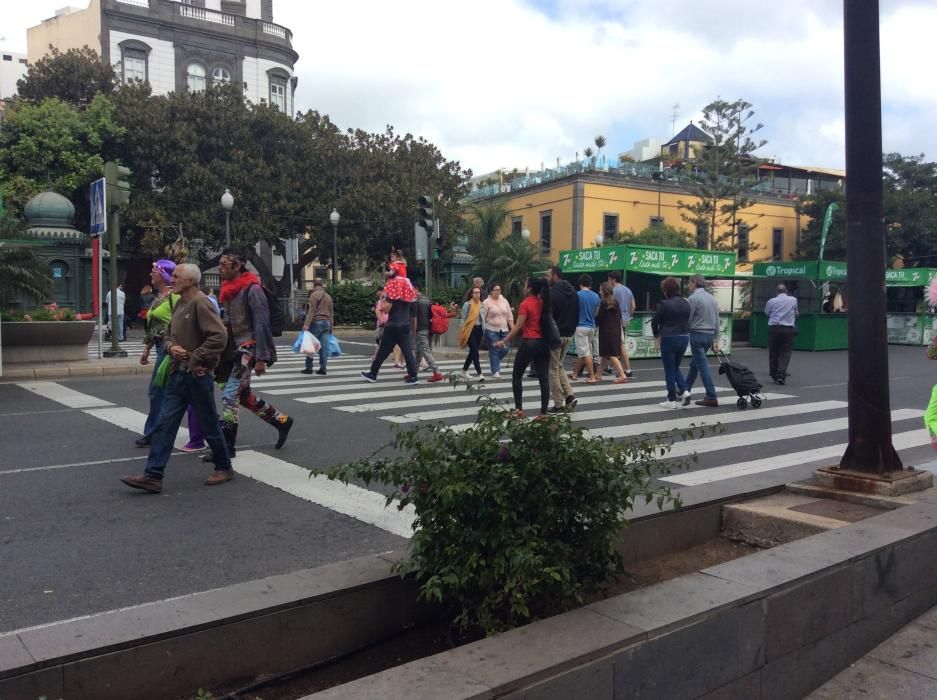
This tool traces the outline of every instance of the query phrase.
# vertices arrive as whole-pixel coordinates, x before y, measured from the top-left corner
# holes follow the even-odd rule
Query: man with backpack
[[[433,373],[427,381],[431,383],[442,381],[444,377],[439,371],[438,366],[432,354],[430,347],[430,337],[433,305],[430,299],[423,294],[419,286],[414,283],[413,288],[417,295],[417,301],[411,305],[411,328],[415,341],[415,359],[417,366],[421,364],[421,359],[425,359],[429,370]]]
[[[574,409],[578,402],[574,394],[564,366],[565,357],[576,331],[579,317],[579,299],[571,284],[562,277],[562,270],[560,266],[551,266],[547,272],[546,278],[550,286],[550,298],[553,317],[561,337],[561,343],[558,348],[551,350],[550,373],[550,390],[555,410]]]
[[[219,265],[219,272],[222,282],[219,299],[224,308],[229,340],[226,357],[231,370],[222,391],[222,431],[230,457],[234,458],[239,416],[239,406],[243,406],[277,430],[278,437],[275,447],[281,449],[295,420],[252,393],[250,383],[252,372],[260,376],[277,360],[274,337],[283,333],[283,311],[269,292],[262,286],[258,277],[246,269],[247,258],[244,253],[230,248],[223,251]]]

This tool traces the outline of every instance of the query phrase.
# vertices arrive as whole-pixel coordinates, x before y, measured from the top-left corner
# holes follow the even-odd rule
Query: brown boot
[[[160,493],[162,481],[149,477],[144,474],[139,476],[126,476],[120,477],[120,481],[133,488],[145,491],[151,493]]]
[[[234,478],[234,472],[232,468],[228,470],[215,470],[209,478],[203,484],[210,486],[219,485],[231,480]]]

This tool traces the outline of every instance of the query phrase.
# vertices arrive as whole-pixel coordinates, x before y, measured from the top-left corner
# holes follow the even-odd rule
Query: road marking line
[[[412,526],[416,511],[411,505],[399,512],[393,503],[388,506],[384,495],[352,484],[343,484],[338,481],[331,481],[323,475],[313,474],[307,469],[260,452],[239,450],[234,462],[234,469],[239,473],[300,498],[382,529],[404,538],[412,538]]]
[[[588,434],[594,437],[615,438],[666,432],[713,426],[718,423],[727,424],[747,421],[796,416],[801,413],[811,413],[847,407],[846,401],[823,401],[819,402],[757,409],[737,410],[730,412],[693,412],[688,418],[684,411],[680,417],[670,420],[602,427],[587,430]],[[447,426],[453,429],[463,431],[473,427],[473,422]],[[681,415],[679,409],[663,409]]]
[[[848,429],[848,416],[829,420],[780,426],[773,428],[722,435],[675,443],[666,457],[681,457],[696,453],[702,453],[779,441],[791,438],[797,438]],[[921,418],[924,412],[917,409],[897,409],[892,412],[892,422]]]
[[[71,408],[85,408],[109,406],[115,405],[111,402],[74,390],[56,382],[24,382],[17,385],[33,393]]]
[[[800,465],[819,464],[841,457],[849,443],[842,443],[836,445],[793,453],[788,453],[757,460],[751,460],[739,463],[695,471],[687,474],[664,477],[660,480],[684,486],[695,486],[733,478],[772,471],[783,468]],[[925,446],[931,441],[927,429],[917,429],[892,435],[892,444],[896,450],[908,449]]]
[[[478,412],[478,407],[447,409],[387,416],[381,416],[383,420],[396,423],[407,423],[419,421],[434,420],[472,415]],[[655,405],[651,406],[646,405],[623,409],[622,411],[606,409],[600,410],[575,410],[569,414],[573,421],[614,418],[621,415],[630,415],[648,412],[670,410]],[[587,405],[592,406],[598,404],[624,402],[660,398],[662,392],[658,389],[653,391],[637,392],[625,391],[598,396],[590,396]],[[495,398],[509,399],[513,396],[509,391],[490,395]],[[771,394],[767,398],[796,398],[788,395]],[[727,392],[732,390],[726,387],[718,387],[717,391]],[[421,402],[425,403],[439,403],[437,402]]]
[[[113,408],[92,409],[83,411],[90,415],[122,428],[143,435],[147,415],[132,409],[124,407],[115,407]],[[175,448],[179,448],[187,443],[189,439],[189,432],[187,428],[180,425],[174,444]]]

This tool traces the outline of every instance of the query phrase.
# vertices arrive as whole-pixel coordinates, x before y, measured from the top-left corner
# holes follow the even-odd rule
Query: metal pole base
[[[103,357],[119,357],[124,358],[128,357],[128,353],[124,350],[119,348],[115,350],[114,348],[103,351]]]
[[[893,497],[927,489],[933,487],[933,473],[912,468],[878,474],[856,471],[832,466],[818,469],[815,473],[815,481],[817,485],[832,489],[884,496]]]

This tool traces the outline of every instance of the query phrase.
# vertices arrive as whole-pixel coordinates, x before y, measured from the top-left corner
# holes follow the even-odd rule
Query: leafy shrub
[[[395,456],[369,458],[331,469],[328,478],[390,484],[394,489],[386,500],[400,509],[412,505],[417,513],[408,558],[395,566],[400,575],[415,574],[421,582],[421,599],[453,604],[459,611],[455,621],[464,628],[480,627],[488,634],[561,612],[582,602],[584,595],[602,589],[622,571],[622,562],[615,545],[636,501],[656,502],[659,508],[680,501],[654,478],[689,461],[661,463],[676,437],[685,439],[703,434],[700,428],[676,436],[662,435],[614,441],[590,436],[563,414],[532,420],[521,419],[493,399],[483,398],[475,426],[462,432],[438,422],[398,431],[390,446]]]
[[[73,321],[77,319],[74,313],[71,309],[57,309],[53,310],[42,308],[33,310],[13,310],[7,311],[2,314],[2,320],[11,322],[22,321]]]

